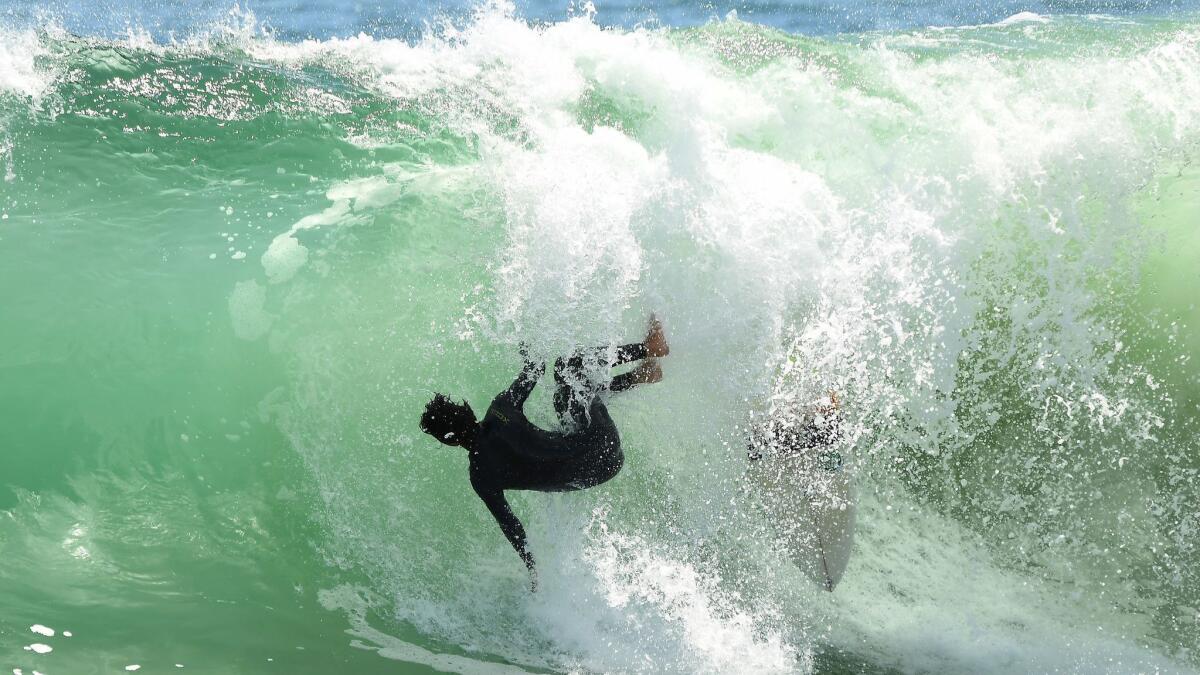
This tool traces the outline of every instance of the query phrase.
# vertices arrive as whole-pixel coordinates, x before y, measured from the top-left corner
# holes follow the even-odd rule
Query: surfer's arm
[[[520,410],[544,372],[545,364],[530,361],[523,346],[521,352],[524,362],[522,370],[514,381],[498,398],[510,404]]]
[[[514,549],[521,558],[530,572],[532,590],[537,591],[537,578],[535,564],[532,556],[528,549],[526,535],[522,524],[512,511],[501,490],[483,487],[473,481],[473,485],[478,495],[487,507],[497,522],[500,528]]]

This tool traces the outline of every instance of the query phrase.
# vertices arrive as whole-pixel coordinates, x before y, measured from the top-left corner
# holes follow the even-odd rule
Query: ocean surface
[[[1200,673],[1200,3],[908,0],[881,5],[844,1],[516,3],[152,2],[0,0],[0,670],[18,675],[113,673]],[[509,493],[542,570],[539,593],[467,482],[465,454],[421,435],[416,420],[433,390],[467,398],[478,411],[518,372],[520,342],[540,358],[637,339],[656,310],[673,342],[663,382],[610,399],[628,461],[614,481],[573,494]],[[790,562],[746,477],[746,421],[775,407],[812,404],[833,389],[842,395],[844,435],[838,446],[859,498],[856,546],[841,586],[826,594]],[[527,406],[533,420],[551,427],[550,395],[540,386]]]

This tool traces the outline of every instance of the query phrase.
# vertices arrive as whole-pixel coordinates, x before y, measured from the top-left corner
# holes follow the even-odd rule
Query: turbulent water
[[[996,23],[819,36],[795,34],[732,15],[690,27],[608,25],[583,5],[571,17],[537,22],[501,4],[397,38],[354,32],[308,40],[263,29],[244,11],[184,34],[83,35],[54,20],[10,21],[0,35],[0,665],[15,672],[292,672],[1200,672],[1200,309],[1200,13],[1016,14]],[[628,455],[623,473],[600,488],[572,494],[509,493],[542,569],[539,593],[467,482],[465,455],[422,436],[415,423],[432,390],[463,396],[479,411],[518,371],[520,341],[541,357],[638,338],[655,310],[673,340],[663,382],[610,400]],[[745,422],[780,401],[813,402],[831,388],[842,393],[846,433],[840,445],[859,497],[858,539],[844,580],[832,595],[820,590],[783,555],[745,475]],[[552,426],[549,395],[540,387],[528,405],[533,419]]]

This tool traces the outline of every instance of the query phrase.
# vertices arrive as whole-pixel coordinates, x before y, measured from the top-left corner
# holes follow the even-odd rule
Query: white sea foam
[[[0,93],[13,93],[32,98],[36,98],[42,95],[54,81],[55,77],[53,68],[44,62],[50,54],[34,30],[17,31],[0,29]]]
[[[837,59],[781,45],[777,59],[744,63],[663,32],[602,30],[584,18],[533,28],[499,10],[452,34],[413,45],[369,39],[250,46],[258,57],[296,64],[345,60],[358,78],[471,140],[480,160],[461,184],[422,182],[391,175],[339,182],[326,194],[330,202],[278,236],[261,262],[274,291],[323,318],[290,344],[297,393],[283,425],[320,482],[337,563],[359,566],[384,590],[382,599],[359,595],[428,635],[533,667],[606,671],[638,668],[700,672],[804,671],[821,641],[911,670],[1077,670],[1093,657],[1124,666],[1171,669],[1169,658],[1148,648],[1152,607],[1130,586],[1105,587],[1108,604],[1067,592],[1072,564],[1113,578],[1158,536],[1149,518],[1117,530],[1071,512],[1103,486],[1136,505],[1154,497],[1153,476],[1078,479],[1075,462],[1121,462],[1126,473],[1137,470],[1138,435],[1160,423],[1156,396],[1137,366],[1113,365],[1120,325],[1097,310],[1100,280],[1122,277],[1121,252],[1138,245],[1129,199],[1177,149],[1200,140],[1195,38],[1171,35],[1127,58],[1079,56],[1028,63],[970,50],[935,59],[908,53],[881,35],[862,48],[828,47]],[[366,380],[390,392],[406,381],[402,404],[417,411],[428,387],[457,386],[484,403],[506,374],[494,353],[523,339],[539,355],[634,338],[649,308],[662,311],[674,343],[662,386],[613,400],[631,461],[617,482],[580,495],[514,497],[544,571],[542,591],[530,598],[515,558],[466,488],[461,464],[405,452],[406,478],[364,476],[348,447],[394,452],[394,430],[347,430],[327,401],[352,401],[356,419],[390,418],[396,402],[356,395]],[[834,598],[818,595],[795,573],[756,575],[783,567],[737,492],[745,458],[738,423],[768,400],[810,404],[833,387],[847,400],[848,464],[867,491],[859,550]],[[462,202],[482,212],[442,261],[401,256],[388,274],[365,274],[353,297],[384,314],[410,311],[420,316],[394,344],[371,345],[347,321],[369,310],[341,313],[344,288],[304,283],[308,230],[356,227],[411,194],[411,204]],[[929,508],[906,494],[910,487],[969,513],[996,541],[973,538],[967,527],[924,512],[895,517],[889,509]],[[1004,407],[1021,412],[1011,440],[983,447]],[[384,542],[400,532],[421,555],[407,557]],[[1058,538],[1112,545],[1103,557],[1084,546],[1051,545]],[[456,513],[434,532],[425,519],[438,508]],[[1089,621],[1122,628],[1122,638],[1090,633]],[[325,595],[326,604],[363,617],[357,604]],[[581,124],[587,105],[616,111]],[[435,656],[401,649],[407,659],[430,664]],[[491,367],[485,385],[462,374]],[[389,642],[351,619],[376,646]],[[1016,15],[1007,23],[1038,22],[1044,17]],[[432,287],[414,294],[414,276]]]
[[[321,212],[303,217],[293,224],[288,231],[277,236],[263,255],[261,261],[270,283],[281,283],[289,280],[308,262],[308,249],[299,242],[296,235],[306,230],[328,227],[339,227],[364,222],[368,217],[364,212],[386,206],[400,198],[404,192],[404,185],[396,183],[382,177],[374,177],[340,183],[331,188],[326,196],[333,203]]]
[[[518,667],[473,659],[461,656],[436,653],[393,637],[371,626],[366,617],[368,606],[361,590],[350,586],[342,586],[319,592],[319,601],[327,610],[344,612],[351,623],[350,633],[357,638],[353,646],[376,651],[383,657],[402,662],[419,664],[441,671],[487,675],[517,674],[529,672]]]
[[[903,672],[949,672],[1002,673],[1037,671],[1116,673],[1139,672],[1182,672],[1179,664],[1129,638],[1149,631],[1148,617],[1132,614],[1110,618],[1101,598],[1081,597],[1077,584],[1030,577],[1000,565],[989,553],[986,542],[951,521],[910,503],[895,503],[887,513],[887,520],[859,531],[860,554],[850,572],[856,580],[837,591],[834,641],[867,652],[880,661],[896,663]],[[879,512],[882,505],[870,500],[859,507]],[[1107,616],[1103,627],[1095,623],[1096,616]]]
[[[996,23],[995,25],[1002,26],[1006,26],[1024,23],[1049,23],[1049,18],[1030,11],[1023,11],[1012,15]]]
[[[266,334],[270,327],[272,318],[265,310],[266,294],[266,289],[255,280],[247,280],[238,283],[229,299],[229,309],[233,324],[235,334],[240,338],[246,340],[255,340]]]

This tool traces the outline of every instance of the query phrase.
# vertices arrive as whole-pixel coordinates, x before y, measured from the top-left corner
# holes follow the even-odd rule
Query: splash
[[[7,118],[0,282],[53,278],[12,295],[0,365],[25,375],[30,392],[2,393],[26,468],[78,466],[64,448],[99,448],[66,498],[14,497],[5,525],[19,560],[40,560],[63,588],[92,587],[91,606],[114,606],[128,587],[155,599],[211,597],[226,586],[326,631],[331,610],[346,618],[323,644],[344,644],[348,626],[363,669],[383,656],[443,669],[679,672],[1195,670],[1197,482],[1192,270],[1178,260],[1194,246],[1195,156],[1200,138],[1200,38],[1194,22],[1134,22],[1022,14],[996,24],[819,39],[796,37],[731,17],[694,29],[604,29],[590,9],[564,21],[532,25],[499,4],[405,42],[369,36],[288,42],[240,17],[205,40],[85,42],[33,33],[4,37],[0,96],[23,112]],[[531,597],[519,564],[468,487],[463,456],[433,448],[414,423],[431,390],[466,397],[478,411],[516,374],[519,342],[539,358],[637,339],[651,310],[663,317],[673,343],[663,383],[612,398],[629,463],[613,483],[574,495],[513,495],[543,570],[543,591]],[[860,495],[859,546],[835,594],[823,593],[789,562],[745,482],[745,423],[756,414],[817,405],[832,389],[844,403],[842,454]],[[61,618],[18,606],[12,635]],[[554,424],[542,386],[528,404],[537,421]],[[196,588],[164,571],[194,560]],[[152,665],[143,655],[112,648],[113,663]],[[204,662],[164,648],[154,663]],[[132,569],[127,541],[149,550]]]

